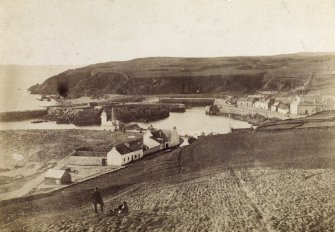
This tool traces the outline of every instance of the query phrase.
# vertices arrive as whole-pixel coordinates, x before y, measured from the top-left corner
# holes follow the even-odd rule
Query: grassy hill
[[[4,202],[0,203],[0,231],[7,231],[328,231],[335,229],[335,196],[333,192],[335,185],[335,158],[333,154],[335,149],[335,127],[319,129],[315,128],[273,131],[259,131],[210,136],[187,147],[172,152],[145,158],[120,171],[97,178],[54,193],[43,198]],[[96,215],[90,202],[90,192],[96,185],[101,188],[107,209],[112,209],[125,200],[129,203],[130,215],[123,217],[108,217],[107,212]]]
[[[236,93],[253,92],[257,90],[279,90],[288,91],[305,84],[314,72],[315,77],[310,86],[310,90],[331,93],[335,90],[335,53],[300,53],[298,54],[257,57],[231,57],[209,58],[183,58],[165,57],[143,58],[126,61],[110,62],[91,65],[82,68],[72,69],[51,77],[41,84],[34,85],[30,89],[32,93],[49,94],[56,94],[60,91],[66,92],[69,96],[74,98],[84,96],[97,96],[103,94],[190,94],[198,93],[205,94],[232,92]]]

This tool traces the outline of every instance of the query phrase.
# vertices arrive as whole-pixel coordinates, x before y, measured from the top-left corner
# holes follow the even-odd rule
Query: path
[[[0,200],[7,200],[13,198],[18,198],[23,196],[27,194],[43,182],[45,175],[46,171],[44,171],[36,176],[36,177],[28,181],[21,187],[20,188],[10,192],[6,192],[6,193],[0,195]],[[56,169],[62,168],[67,162],[69,156],[66,157],[59,161],[57,163],[54,167]]]

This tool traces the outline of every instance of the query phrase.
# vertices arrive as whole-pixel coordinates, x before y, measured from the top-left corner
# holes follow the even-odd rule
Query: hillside
[[[139,161],[122,170],[73,186],[40,199],[27,199],[0,203],[0,231],[6,231],[333,231],[335,227],[335,210],[333,206],[335,202],[333,191],[335,187],[335,158],[333,154],[335,147],[333,141],[335,134],[335,128],[311,128],[271,132],[267,131],[259,131],[211,136],[198,141],[187,147],[162,155],[149,157]],[[130,208],[130,215],[123,217],[109,217],[106,212],[95,215],[90,200],[90,192],[96,185],[101,188],[107,209],[112,209],[126,199]]]
[[[94,131],[82,130],[18,130],[16,131],[0,131],[0,199],[9,192],[18,189],[25,183],[52,167],[59,161],[67,156],[76,149],[85,147],[100,151],[109,151],[112,145],[127,140],[133,140],[139,136],[131,133],[111,133],[106,131],[92,130]]]
[[[329,94],[335,92],[335,53],[300,53],[298,54],[284,55],[261,57],[233,57],[211,58],[179,58],[167,57],[143,58],[126,61],[110,62],[91,65],[82,68],[72,69],[51,77],[41,84],[36,84],[30,88],[32,93],[47,94],[55,94],[60,93],[73,98],[84,96],[100,96],[104,94],[188,94],[196,93],[203,94],[212,94],[230,92],[238,93],[253,92],[257,90],[279,90],[288,91],[308,83],[309,91],[319,91]],[[314,79],[309,83],[312,73],[314,73]]]

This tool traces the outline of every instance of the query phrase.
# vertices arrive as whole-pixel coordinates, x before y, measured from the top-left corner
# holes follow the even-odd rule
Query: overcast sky
[[[57,64],[80,65],[117,60],[126,60],[139,57],[160,56],[202,57],[248,55],[267,55],[299,52],[326,51],[335,51],[335,0],[176,0],[19,0],[0,0],[0,64]]]

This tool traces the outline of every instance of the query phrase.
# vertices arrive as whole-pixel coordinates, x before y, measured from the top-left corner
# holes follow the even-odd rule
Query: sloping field
[[[257,57],[233,57],[199,58],[157,57],[135,59],[127,61],[102,63],[69,70],[49,78],[44,83],[35,85],[30,88],[33,93],[48,94],[57,94],[60,85],[72,99],[84,96],[99,96],[103,94],[210,94],[229,92],[243,93],[247,91],[255,92],[257,90],[280,90],[287,91],[304,85],[314,72],[315,80],[311,85],[312,91],[331,94],[335,87],[333,69],[335,62],[335,57],[333,53],[324,54],[315,53],[295,54],[277,56]]]
[[[25,199],[0,203],[0,231],[7,231],[328,231],[333,231],[335,227],[335,196],[333,192],[335,185],[335,157],[334,128],[326,129],[310,129],[288,130],[277,132],[263,132],[241,133],[208,137],[191,145],[191,146],[158,156],[153,156],[135,163],[127,168],[75,186],[39,199]],[[96,186],[101,186],[107,209],[112,209],[125,200],[129,203],[130,212],[129,216],[109,217],[106,212],[95,215],[90,202],[90,190]]]
[[[86,149],[93,149],[108,152],[112,145],[126,139],[130,136],[134,136],[134,134],[128,133],[113,133],[106,131],[69,130],[15,130],[13,131],[0,131],[0,199],[2,194],[16,189],[21,186],[26,182],[38,175],[42,173],[47,169],[56,165],[58,161],[69,155],[75,148],[86,147]],[[129,138],[132,140],[137,136]]]

